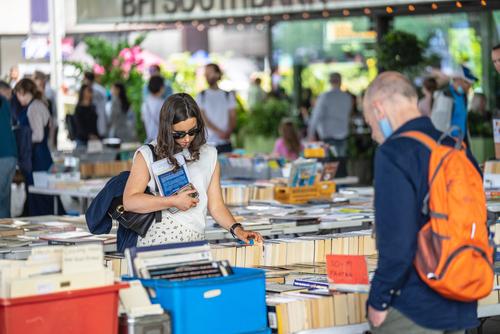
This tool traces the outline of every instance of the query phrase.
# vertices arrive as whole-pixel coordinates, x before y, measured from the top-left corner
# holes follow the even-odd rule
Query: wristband
[[[240,223],[236,223],[234,224],[230,227],[229,231],[235,239],[236,238],[237,238],[234,232],[236,228],[241,227],[243,230],[243,227]]]

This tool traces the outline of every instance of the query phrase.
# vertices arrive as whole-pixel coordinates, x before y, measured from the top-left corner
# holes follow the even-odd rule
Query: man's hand
[[[375,327],[380,327],[386,319],[388,312],[387,310],[381,311],[377,310],[371,306],[369,304],[368,309],[368,319],[371,324]]]

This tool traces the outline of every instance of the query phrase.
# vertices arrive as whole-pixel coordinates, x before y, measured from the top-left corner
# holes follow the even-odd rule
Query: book
[[[293,285],[311,288],[328,288],[330,284],[326,276],[327,275],[315,275],[313,276],[305,276],[294,280]]]
[[[288,186],[292,187],[311,186],[315,183],[317,168],[317,163],[315,159],[299,159],[292,163],[292,165],[288,182]]]
[[[336,175],[338,169],[339,163],[340,162],[327,162],[323,164],[323,167],[320,178],[320,181],[324,182],[325,181],[333,181]]]

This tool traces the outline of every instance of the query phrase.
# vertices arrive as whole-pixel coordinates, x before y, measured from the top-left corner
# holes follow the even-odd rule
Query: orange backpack
[[[423,213],[430,217],[428,222],[423,226],[418,235],[416,256],[414,262],[417,271],[422,280],[438,293],[449,299],[467,302],[475,301],[489,295],[492,291],[494,275],[493,264],[493,247],[490,242],[487,224],[487,214],[486,199],[481,176],[467,156],[465,146],[460,139],[454,147],[447,146],[440,144],[446,134],[437,142],[426,134],[416,131],[408,131],[399,136],[412,138],[427,146],[431,152],[429,167],[429,192],[424,200]]]

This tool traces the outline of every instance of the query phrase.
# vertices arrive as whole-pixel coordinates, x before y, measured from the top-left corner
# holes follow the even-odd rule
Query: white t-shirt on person
[[[220,130],[225,131],[229,130],[230,124],[230,110],[236,108],[236,102],[234,94],[220,89],[208,89],[197,95],[196,100],[198,105],[205,113],[206,118],[212,123],[217,126]],[[207,140],[208,144],[216,146],[225,144],[229,142],[228,140],[220,138],[213,130],[207,127]]]
[[[191,182],[199,193],[199,202],[197,206],[185,211],[180,211],[174,214],[166,210],[162,211],[162,219],[168,218],[177,223],[182,224],[199,233],[204,235],[205,227],[205,223],[207,212],[208,198],[207,193],[217,162],[217,152],[214,147],[207,145],[203,145],[200,149],[200,156],[199,160],[192,162],[188,162],[187,166]],[[152,192],[155,190],[155,181],[152,177],[151,165],[153,161],[153,156],[151,151],[147,145],[142,145],[136,152],[134,156],[134,161],[137,154],[140,152],[145,160],[150,173],[150,178],[148,185]],[[190,156],[188,150],[184,150],[183,153],[188,161]],[[156,147],[156,140],[150,144]]]

